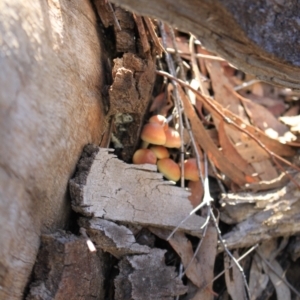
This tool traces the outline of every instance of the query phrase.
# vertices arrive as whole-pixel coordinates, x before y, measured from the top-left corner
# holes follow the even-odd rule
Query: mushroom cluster
[[[164,175],[164,177],[175,182],[179,180],[181,176],[180,166],[171,158],[168,148],[180,148],[181,144],[181,139],[178,131],[168,125],[167,119],[161,115],[155,115],[150,118],[148,123],[144,125],[141,133],[142,147],[136,151],[133,156],[133,164],[157,164],[158,171]],[[187,180],[198,181],[199,179],[196,159],[187,159],[184,163],[184,178]]]

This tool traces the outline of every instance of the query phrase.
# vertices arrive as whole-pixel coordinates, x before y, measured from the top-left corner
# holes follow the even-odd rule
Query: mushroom
[[[166,118],[162,115],[155,115],[153,116],[149,119],[149,123],[157,123],[161,125],[161,127],[162,125],[165,131],[168,127],[168,123]]]
[[[199,174],[196,160],[195,158],[191,158],[184,161],[184,178],[187,180],[195,181],[199,181]]]
[[[166,147],[159,145],[154,145],[150,147],[150,150],[153,151],[157,158],[158,159],[168,158],[170,155],[170,154],[167,149]]]
[[[133,158],[133,163],[136,164],[156,164],[157,160],[156,156],[155,156],[154,152],[149,149],[139,149],[134,153]]]
[[[166,141],[164,145],[165,147],[172,148],[179,148],[181,145],[181,139],[179,133],[174,129],[170,127],[165,131],[166,139]]]
[[[146,123],[148,124],[144,125],[141,135],[141,138],[144,142],[142,148],[147,148],[149,144],[149,143],[157,145],[164,145],[166,141],[166,135],[164,130],[162,126],[157,123]]]
[[[159,172],[163,174],[168,180],[177,181],[180,179],[180,170],[179,165],[169,158],[164,158],[159,160],[158,159],[157,165]]]

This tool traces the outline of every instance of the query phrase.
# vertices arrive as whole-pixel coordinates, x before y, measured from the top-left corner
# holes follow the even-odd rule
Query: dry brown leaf
[[[267,148],[272,150],[275,153],[280,156],[293,156],[295,153],[294,149],[287,145],[283,144],[276,140],[272,139],[266,135],[260,130],[251,125],[246,124],[245,122],[235,115],[228,110],[224,108],[218,103],[212,99],[206,98],[197,93],[196,99],[203,103],[205,107],[213,116],[215,122],[217,126],[221,119],[227,118],[235,122],[235,124],[242,128],[248,132],[263,143]],[[268,157],[268,154],[253,139],[235,127],[229,124],[225,124],[227,128],[226,131],[230,129],[233,136],[232,140],[235,141],[234,134],[241,139],[237,141],[245,143],[245,148],[248,148],[248,143],[254,144],[258,145],[256,150],[255,148],[255,156],[251,158],[252,154],[245,149],[245,153],[249,158],[255,161],[255,157],[257,158],[257,150],[262,157]],[[240,152],[241,155],[248,161],[247,157],[246,157]],[[220,115],[221,112],[223,116]],[[256,160],[260,161],[261,159]]]
[[[161,92],[163,93],[158,94],[153,100],[149,109],[149,112],[156,114],[157,112],[161,111],[163,107],[167,104],[167,97],[166,92]]]
[[[284,135],[288,130],[287,126],[286,126],[278,121],[271,112],[261,105],[253,102],[239,95],[239,99],[241,100],[244,107],[248,116],[251,121],[252,125],[256,126],[257,127],[263,131],[272,138],[276,139],[277,138]],[[267,130],[271,129],[276,132],[277,132],[277,136],[270,136],[267,131]],[[232,93],[238,95],[236,92],[232,91]]]
[[[226,253],[224,259],[225,279],[228,292],[233,300],[245,300],[247,299],[245,289],[243,278],[241,273],[235,263],[231,260],[227,254]],[[238,259],[238,252],[234,250],[233,255],[236,259]],[[228,269],[231,264],[232,268]]]
[[[211,80],[214,93],[214,99],[223,107],[230,111],[234,114],[242,119],[245,123],[249,124],[249,120],[247,115],[237,96],[232,94],[232,92],[226,87],[232,87],[230,82],[226,76],[224,76],[223,68],[221,63],[217,61],[206,61],[206,66],[209,72]]]
[[[251,88],[252,93],[258,96],[263,97],[264,95],[264,91],[263,84],[261,82],[257,82],[253,84]]]
[[[283,280],[278,277],[279,276],[285,279],[285,272],[275,258],[279,253],[281,249],[279,248],[277,242],[275,238],[268,241],[262,243],[258,250],[260,255],[261,256],[270,263],[278,275],[275,274],[267,265],[264,260],[260,260],[263,267],[264,272],[269,276],[275,288],[276,294],[278,300],[291,300],[291,292],[289,287],[285,284]],[[284,244],[284,240],[282,243]]]
[[[227,112],[226,116],[229,117],[231,114],[231,119],[247,130],[259,139],[270,150],[281,156],[289,156],[293,155],[293,151],[288,146],[281,144],[264,134],[260,138],[259,134],[261,131],[253,126],[249,126],[249,120],[239,100],[239,95],[233,91],[232,87],[228,79],[222,74],[222,70],[220,62],[214,61],[208,61],[206,65],[209,71],[211,78],[216,100],[215,106],[219,108],[223,113]],[[238,150],[242,157],[249,162],[254,161],[261,161],[270,157],[255,141],[246,136],[244,141],[239,138],[244,136],[240,133],[235,135],[233,130],[230,135],[228,131],[228,136],[232,139],[234,143],[242,142],[242,147],[245,143],[247,149],[243,149],[245,154],[247,154],[247,159],[241,152],[241,148]],[[208,110],[213,114],[215,122],[219,123],[221,117],[219,114],[213,113],[211,108]],[[207,105],[204,104],[207,109]],[[249,148],[251,149],[249,154]]]
[[[219,126],[219,130],[218,135],[221,148],[222,146],[222,151],[225,156],[231,161],[232,161],[234,165],[244,173],[250,176],[249,177],[253,179],[253,182],[258,181],[254,179],[256,178],[251,177],[251,176],[254,172],[254,170],[248,162],[241,157],[241,156],[233,145],[229,138],[227,136],[224,125],[225,125],[223,120],[221,120]]]
[[[261,180],[271,180],[277,177],[278,173],[271,163],[269,155],[252,139],[248,136],[237,129],[226,125],[225,130],[228,136],[232,139],[234,143],[238,145],[236,148],[237,152],[249,163],[251,163],[253,168],[258,175],[259,173]],[[242,97],[235,92],[234,92],[232,88],[225,86],[225,87],[234,99],[241,100]],[[222,122],[224,120],[214,113],[213,114],[215,123],[217,127],[219,127],[218,122]],[[252,110],[247,110],[248,114],[250,114]],[[275,118],[268,112],[273,118]],[[277,120],[277,123],[281,124]]]
[[[204,193],[202,182],[200,180],[198,181],[189,181],[188,186],[189,190],[190,188],[191,195],[188,197],[193,207],[194,208],[198,206],[201,202],[203,197],[203,193]]]
[[[205,60],[202,58],[198,58],[198,61],[201,73],[203,76],[207,77],[208,73],[205,65]],[[196,45],[196,46],[197,53],[204,54],[210,55],[208,54],[211,54],[200,46],[200,45]]]
[[[258,299],[266,287],[269,281],[269,279],[268,275],[264,274],[261,262],[261,260],[257,254],[253,256],[253,258],[250,271],[249,286],[250,293],[251,297],[251,300],[255,300]]]
[[[279,177],[279,175],[276,169],[272,163],[269,159],[264,160],[259,162],[254,162],[251,164],[255,170],[259,177],[262,181],[270,181],[274,180]]]
[[[286,117],[295,116],[299,114],[300,107],[299,106],[299,105],[296,105],[291,107],[282,115]]]
[[[177,231],[169,240],[169,242],[173,249],[177,252],[181,259],[181,260],[184,267],[185,269],[192,260],[194,255],[193,248],[192,244],[191,243],[186,237],[184,233],[180,232]],[[186,275],[197,287],[201,287],[202,281],[201,267],[200,269],[199,266],[199,262],[195,259],[186,271]]]
[[[205,289],[200,288],[193,298],[190,299],[195,300],[201,300],[203,299],[208,300],[212,300],[214,295],[212,282],[214,277],[214,268],[215,260],[217,252],[217,247],[218,237],[216,229],[213,225],[209,224],[204,239],[195,259],[198,263],[198,267],[201,271],[201,287],[206,286]]]
[[[241,91],[241,92],[238,93],[243,97],[248,99],[255,103],[259,104],[263,106],[269,111],[276,117],[278,117],[284,113],[286,109],[286,106],[283,100],[281,99],[271,98],[263,96],[258,96],[254,94],[246,94],[246,93]]]

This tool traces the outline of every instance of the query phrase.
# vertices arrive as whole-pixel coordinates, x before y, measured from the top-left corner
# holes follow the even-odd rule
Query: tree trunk
[[[66,226],[70,211],[69,196],[67,190],[68,181],[74,171],[84,145],[91,143],[99,144],[104,128],[101,89],[104,83],[102,65],[103,53],[101,45],[101,34],[97,29],[97,19],[90,1],[71,1],[61,0],[35,1],[5,0],[1,2],[0,19],[0,140],[0,267],[0,299],[20,299],[32,269],[40,242],[40,234]]]

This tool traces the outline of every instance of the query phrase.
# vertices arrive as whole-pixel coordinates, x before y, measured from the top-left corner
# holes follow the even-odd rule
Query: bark
[[[90,1],[58,1],[54,0],[44,1],[9,1],[5,0],[1,2],[0,19],[0,184],[0,299],[20,299],[35,261],[40,241],[40,232],[47,232],[66,226],[70,210],[67,183],[73,172],[84,145],[91,142],[99,143],[104,128],[100,89],[103,82],[101,37],[96,29],[97,20]]]
[[[300,4],[294,0],[284,1],[251,1],[217,0],[211,1],[189,0],[185,1],[159,0],[150,1],[146,0],[113,0],[111,1],[139,14],[151,16],[162,20],[185,31],[194,33],[209,50],[219,54],[245,72],[254,74],[262,80],[272,83],[298,89],[300,88],[299,72],[300,64],[300,23],[299,14]]]
[[[71,299],[75,300],[90,299],[104,299],[104,270],[103,265],[105,262],[102,251],[92,252],[87,248],[86,238],[80,237],[60,231],[53,234],[46,235],[42,235],[41,240],[41,246],[34,269],[32,281],[26,300],[60,300]]]
[[[192,205],[188,199],[189,193],[183,189],[172,185],[171,183],[163,179],[161,173],[156,173],[156,165],[139,165],[127,164],[116,158],[115,155],[109,154],[107,149],[100,148],[88,145],[84,150],[81,160],[79,162],[77,171],[74,178],[70,180],[70,192],[72,199],[72,208],[77,212],[88,217],[102,218],[116,222],[123,222],[129,224],[145,226],[153,226],[172,230],[180,223],[179,229],[196,236],[201,236],[201,232],[200,227],[204,224],[205,219],[199,216],[193,215],[181,225],[180,222],[189,214],[192,209]]]

